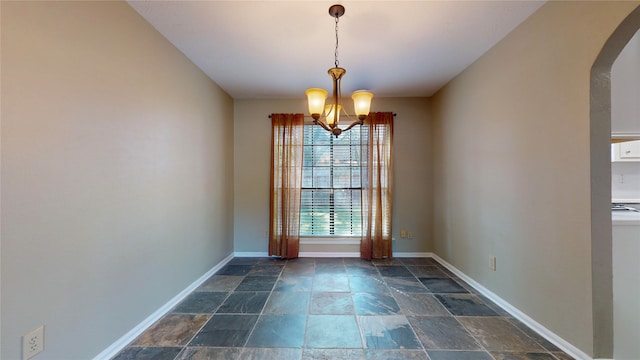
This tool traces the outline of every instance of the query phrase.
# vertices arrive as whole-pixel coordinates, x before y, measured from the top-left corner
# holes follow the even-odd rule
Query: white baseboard
[[[495,303],[514,317],[519,320],[540,335],[574,358],[580,360],[595,360],[581,350],[576,347],[531,318],[527,315],[509,303],[474,280],[435,254],[431,256],[442,265],[466,282],[475,289]]]
[[[229,262],[235,255],[231,254],[224,259],[187,287],[144,320],[92,359],[99,360],[110,359],[115,356],[153,324],[161,318],[216,272]]]
[[[268,252],[235,252],[232,254],[236,257],[269,257]]]
[[[416,257],[414,258],[427,257],[434,257],[434,254],[430,252],[394,252],[392,257],[401,258],[411,258]]]
[[[300,252],[298,257],[358,257],[360,256],[359,252]],[[423,257],[432,257],[435,255],[430,252],[399,252],[392,255],[398,258]],[[267,257],[269,253],[265,252],[234,252],[234,257]]]

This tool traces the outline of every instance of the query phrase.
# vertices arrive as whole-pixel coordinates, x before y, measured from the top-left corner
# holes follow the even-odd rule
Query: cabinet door
[[[636,160],[640,161],[640,139],[635,141],[631,141],[625,142],[619,144],[619,155],[620,159],[629,160]]]

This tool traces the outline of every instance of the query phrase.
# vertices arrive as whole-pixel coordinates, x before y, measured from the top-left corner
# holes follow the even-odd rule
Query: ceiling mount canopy
[[[373,94],[365,90],[357,90],[352,95],[357,120],[355,120],[343,130],[339,128],[340,112],[344,113],[347,118],[350,118],[340,103],[341,97],[341,79],[346,73],[346,69],[340,67],[338,57],[338,47],[339,43],[338,30],[339,19],[345,12],[344,6],[337,4],[331,6],[328,12],[335,20],[335,34],[336,38],[334,67],[329,69],[328,73],[331,77],[333,81],[332,103],[324,105],[328,94],[326,90],[319,88],[311,88],[306,90],[306,94],[308,99],[309,112],[314,120],[314,124],[317,124],[337,137],[344,131],[348,131],[354,126],[358,124],[362,124],[364,120],[369,114],[371,101]],[[320,117],[324,112],[324,118]]]

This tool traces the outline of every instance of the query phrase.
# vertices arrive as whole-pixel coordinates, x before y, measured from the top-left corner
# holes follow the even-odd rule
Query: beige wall
[[[590,145],[590,70],[604,43],[620,22],[637,6],[639,2],[549,2],[433,97],[435,129],[436,186],[435,249],[436,253],[546,327],[588,354],[594,354],[594,334],[592,292]],[[488,258],[493,255],[497,257],[497,272],[490,271]]]
[[[233,105],[231,99],[124,2],[1,2],[2,64],[1,213],[2,359],[20,359],[21,335],[43,323],[45,327],[46,349],[37,359],[88,359],[98,354],[233,251],[232,198]]]
[[[425,252],[433,250],[431,216],[432,192],[431,179],[433,178],[430,149],[432,145],[431,132],[431,119],[427,100],[423,98],[373,98],[372,111],[391,111],[397,114],[394,125],[394,197],[393,220],[394,252]],[[267,252],[267,237],[269,210],[269,192],[271,132],[269,114],[274,113],[307,113],[306,100],[303,93],[299,100],[236,100],[234,115],[234,177],[235,181],[234,196],[234,250],[240,252]],[[348,246],[324,245],[320,246],[302,245],[301,252],[359,252],[359,246]],[[400,229],[412,231],[414,239],[400,239]]]
[[[634,36],[625,47],[615,61],[611,69],[611,111],[612,133],[619,135],[640,135],[640,92],[640,31],[637,31]]]

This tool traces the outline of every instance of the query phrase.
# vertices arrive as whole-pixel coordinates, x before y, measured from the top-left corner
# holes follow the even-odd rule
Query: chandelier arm
[[[321,120],[314,120],[314,124],[319,125],[324,129],[330,132],[333,130],[326,124]]]
[[[357,120],[353,122],[347,127],[342,131],[345,132],[349,130],[355,126],[358,125],[362,125],[364,122],[365,121]]]

